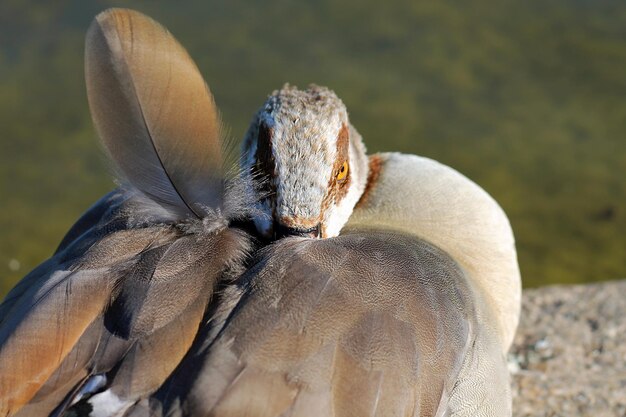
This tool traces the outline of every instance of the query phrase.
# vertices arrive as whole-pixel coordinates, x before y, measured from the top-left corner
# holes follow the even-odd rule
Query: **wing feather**
[[[136,400],[158,388],[186,353],[194,338],[217,281],[225,271],[242,261],[248,248],[247,237],[242,233],[229,229],[198,235],[186,234],[172,226],[160,225],[119,230],[112,228],[111,234],[106,234],[108,222],[118,222],[117,217],[107,219],[84,231],[49,261],[47,268],[42,268],[8,300],[9,306],[0,305],[0,309],[8,312],[0,324],[0,415],[13,415],[25,406],[19,415],[47,415],[61,403],[60,413],[68,405],[86,378],[98,374],[106,375],[106,389],[113,389],[120,398]],[[89,245],[80,242],[86,239],[93,243]]]
[[[56,271],[50,276],[51,286],[24,303],[3,322],[0,331],[0,391],[3,395],[0,407],[0,415],[10,415],[31,399],[38,390],[55,371],[94,319],[108,304],[112,283],[102,274],[106,271],[84,271],[73,273],[65,271]]]
[[[53,256],[19,283],[0,306],[0,415],[13,415],[24,406],[20,415],[39,414],[62,413],[92,375],[105,382],[104,388],[134,401],[158,387],[185,354],[194,337],[219,277],[243,261],[249,245],[246,236],[228,228],[223,209],[232,215],[241,204],[225,194],[220,120],[213,98],[193,61],[167,30],[146,16],[129,10],[111,9],[98,15],[87,33],[85,66],[88,96],[94,122],[105,147],[125,179],[133,186],[124,191],[116,191],[102,198],[72,227]],[[184,225],[171,223],[191,217],[204,219]]]
[[[86,37],[85,68],[88,98],[94,123],[107,150],[125,178],[138,189],[182,218],[191,216],[204,217],[208,211],[221,208],[223,195],[223,164],[220,120],[212,95],[193,61],[184,49],[165,28],[153,20],[137,12],[123,9],[110,9],[98,15],[90,27]]]
[[[286,239],[259,253],[255,263],[240,280],[241,291],[231,291],[232,298],[219,301],[234,307],[210,324],[219,331],[202,331],[181,366],[152,398],[151,407],[156,414],[175,415],[183,410],[190,415],[257,417],[284,415],[298,417],[319,415],[336,416],[399,416],[442,415],[450,410],[450,397],[460,394],[452,390],[462,371],[472,373],[466,358],[476,336],[477,309],[473,291],[460,267],[443,252],[423,241],[397,233],[360,231],[325,240]]]

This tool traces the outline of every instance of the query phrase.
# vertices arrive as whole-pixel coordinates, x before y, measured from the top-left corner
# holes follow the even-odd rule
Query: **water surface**
[[[90,204],[114,186],[98,146],[88,112],[83,79],[83,37],[94,14],[112,5],[136,8],[160,20],[188,48],[212,88],[233,138],[241,138],[251,117],[268,93],[287,82],[303,87],[313,82],[333,88],[348,106],[352,122],[363,135],[370,151],[400,151],[428,156],[456,168],[480,184],[499,201],[509,215],[516,235],[524,283],[527,287],[560,282],[585,282],[626,277],[626,138],[626,7],[623,1],[583,0],[381,2],[377,1],[233,1],[223,2],[107,1],[83,0],[47,2],[4,0],[0,7],[0,296],[23,275],[51,254],[69,226]]]

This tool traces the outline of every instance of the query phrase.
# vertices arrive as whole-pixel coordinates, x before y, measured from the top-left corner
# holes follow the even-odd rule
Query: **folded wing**
[[[227,227],[229,219],[224,216],[222,208],[236,203],[225,201],[223,162],[220,123],[213,98],[192,60],[166,29],[147,17],[129,10],[112,9],[97,15],[87,35],[85,64],[88,95],[94,123],[107,150],[128,187],[103,198],[72,227],[53,256],[23,279],[0,305],[0,416],[36,416],[61,415],[68,407],[106,407],[100,412],[116,415],[160,386],[190,348],[218,280],[243,260],[249,242],[245,235]]]
[[[202,236],[183,233],[174,226],[158,225],[132,228],[125,226],[124,208],[99,218],[89,229],[83,225],[81,235],[65,245],[49,260],[31,273],[11,292],[0,306],[2,317],[0,324],[0,415],[47,415],[58,407],[68,407],[88,381],[97,374],[104,382],[97,391],[107,390],[127,406],[158,388],[181,360],[193,341],[217,280],[231,267],[240,262],[245,255],[247,240],[243,234],[227,229]],[[100,207],[96,206],[86,215],[96,219]],[[104,199],[101,204],[109,204],[111,199]]]
[[[167,415],[198,415],[252,417],[275,416],[420,416],[450,415],[466,406],[467,391],[476,388],[492,404],[505,406],[508,399],[504,361],[496,340],[489,340],[479,321],[480,314],[473,291],[460,267],[444,253],[426,242],[399,233],[360,231],[325,240],[289,239],[275,244],[259,256],[256,263],[244,276],[241,286],[225,291],[212,325],[204,329],[181,366],[151,400],[152,413]],[[472,362],[472,358],[482,358],[483,349],[492,349],[496,372],[477,373],[487,369],[488,363]],[[478,405],[470,415],[502,415],[481,412]],[[505,382],[495,391],[489,381]]]

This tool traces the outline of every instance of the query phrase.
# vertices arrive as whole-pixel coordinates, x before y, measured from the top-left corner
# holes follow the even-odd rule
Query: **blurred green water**
[[[510,216],[518,242],[519,257],[526,287],[559,282],[583,282],[626,277],[626,42],[626,5],[623,1],[583,0],[381,2],[366,0],[297,2],[284,0],[211,2],[195,0],[185,2],[65,0],[49,4],[34,1],[2,0],[0,8],[0,297],[23,275],[48,256],[77,216],[113,185],[91,126],[84,89],[82,59],[84,34],[94,14],[110,6],[135,7],[162,22],[190,51],[212,88],[233,138],[241,138],[251,117],[269,92],[287,82],[301,86],[314,82],[333,88],[347,105],[352,121],[363,135],[370,151],[395,150],[425,155],[451,165],[479,183],[498,200]]]

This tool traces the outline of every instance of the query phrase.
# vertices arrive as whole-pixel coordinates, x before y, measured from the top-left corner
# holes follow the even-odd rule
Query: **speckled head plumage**
[[[364,190],[367,177],[367,159],[360,135],[350,124],[345,106],[334,92],[324,87],[311,85],[305,91],[286,84],[283,88],[272,93],[254,117],[243,144],[243,169],[245,174],[259,178],[261,182],[261,197],[258,207],[264,215],[254,219],[258,232],[268,238],[297,234],[316,237],[330,237],[338,235]]]

